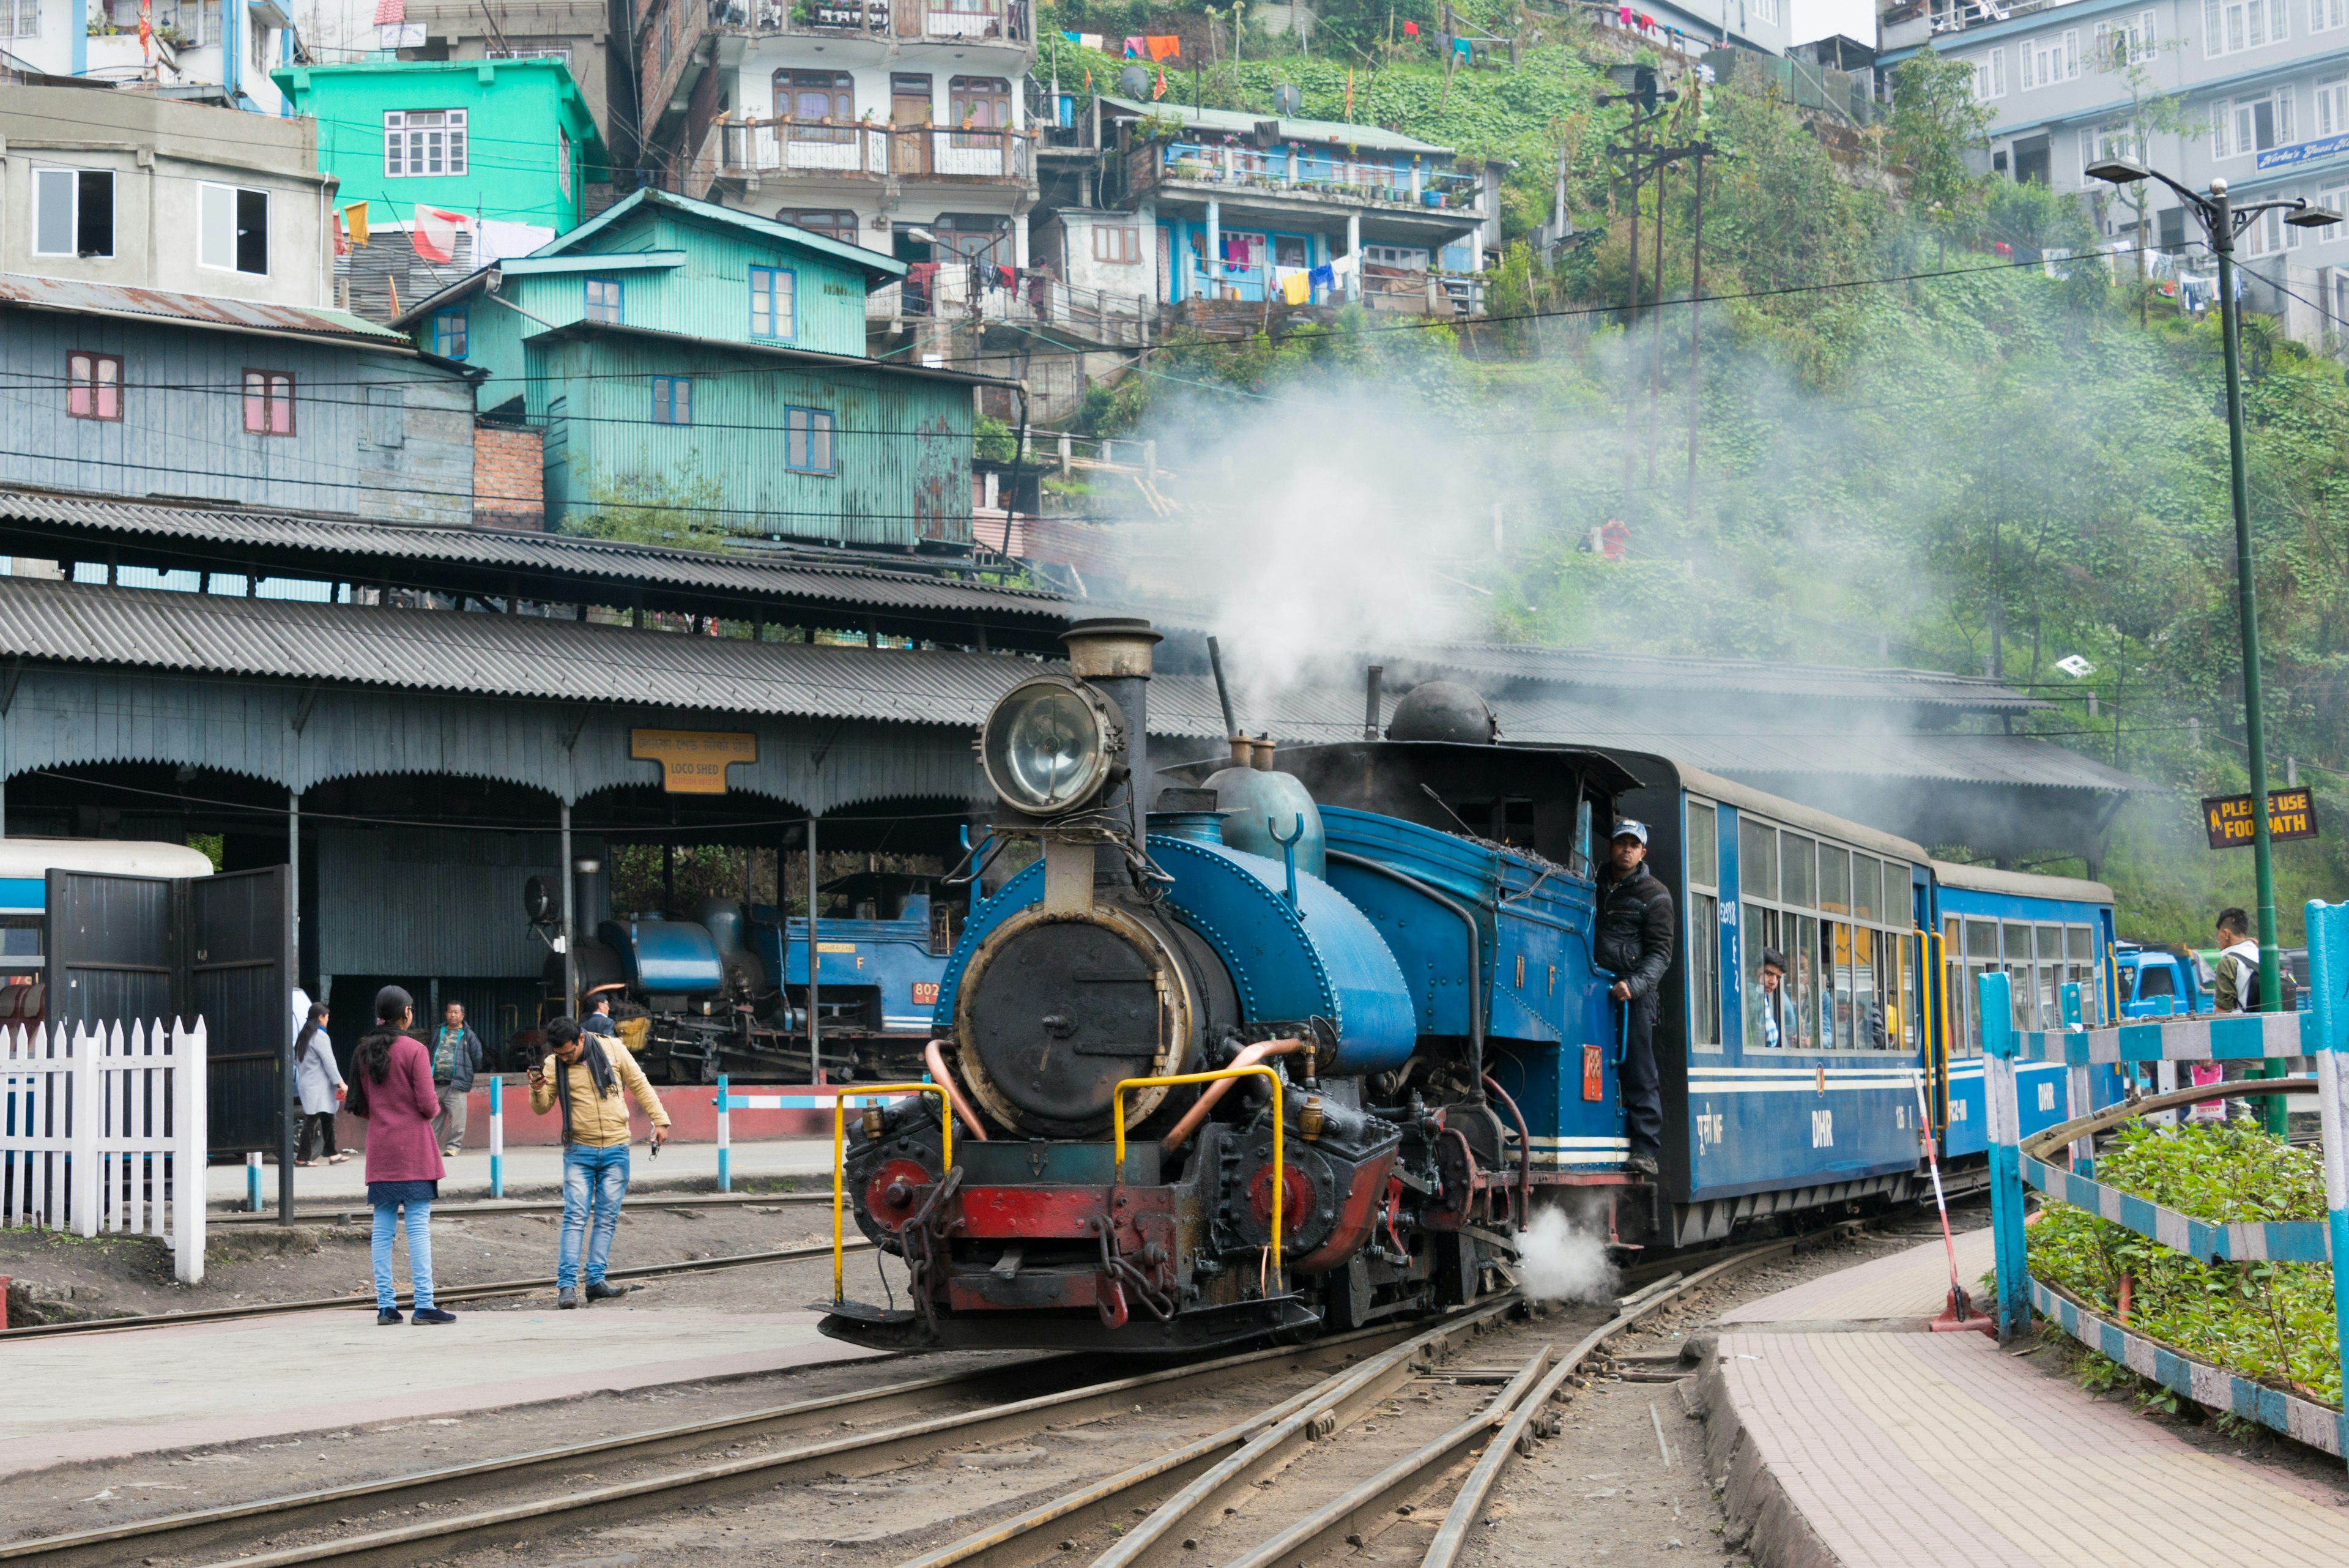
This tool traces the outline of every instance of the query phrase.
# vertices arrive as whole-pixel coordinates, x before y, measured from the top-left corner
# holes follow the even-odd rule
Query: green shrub
[[[2319,1264],[2200,1262],[2070,1205],[2052,1203],[2029,1234],[2031,1268],[2107,1317],[2117,1317],[2122,1278],[2131,1281],[2130,1327],[2180,1351],[2338,1407],[2342,1387],[2330,1267]],[[2199,1220],[2218,1223],[2324,1220],[2326,1211],[2321,1167],[2315,1151],[2293,1148],[2245,1124],[2188,1124],[2178,1128],[2137,1127],[2122,1132],[2099,1158],[2097,1179]]]

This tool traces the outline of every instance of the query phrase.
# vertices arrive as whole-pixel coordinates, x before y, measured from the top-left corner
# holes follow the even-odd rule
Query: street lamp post
[[[2230,442],[2230,497],[2235,535],[2250,788],[2252,803],[2262,1004],[2272,1007],[2281,998],[2281,958],[2271,843],[2253,554],[2250,524],[2240,357],[2240,315],[2237,307],[2233,255],[2236,238],[2268,211],[2284,210],[2292,225],[2314,229],[2343,221],[2340,216],[2299,198],[2236,206],[2223,179],[2212,179],[2207,195],[2129,159],[2110,159],[2087,167],[2087,176],[2118,185],[2155,179],[2177,192],[2199,221],[2218,263]],[[2286,1114],[2282,1097],[2267,1098],[2264,1116],[2271,1134],[2284,1135]],[[2263,1076],[2282,1076],[2286,1064],[2272,1059],[2263,1067]]]

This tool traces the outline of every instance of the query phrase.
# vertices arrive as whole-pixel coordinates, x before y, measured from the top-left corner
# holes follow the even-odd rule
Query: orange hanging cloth
[[[1148,56],[1153,62],[1159,62],[1170,57],[1179,56],[1181,52],[1181,39],[1174,36],[1146,36],[1144,41]]]

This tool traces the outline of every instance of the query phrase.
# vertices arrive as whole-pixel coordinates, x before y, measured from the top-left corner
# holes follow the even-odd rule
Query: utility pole
[[[1702,250],[1705,145],[1699,143],[1694,162],[1694,201],[1691,311],[1691,350],[1689,381],[1689,437],[1687,461],[1686,516],[1692,521],[1696,512],[1698,440],[1700,421],[1699,400],[1701,386],[1701,317],[1702,296]]]
[[[1657,308],[1650,389],[1647,452],[1647,482],[1652,491],[1657,480],[1658,422],[1661,411],[1661,387],[1664,352],[1663,320],[1661,310],[1664,287],[1665,244],[1664,231],[1666,181],[1670,160],[1660,156],[1656,169],[1657,208],[1654,240],[1654,286],[1651,294]]]
[[[2207,196],[2130,160],[2112,159],[2087,167],[2085,174],[2120,186],[2156,178],[2175,191],[2198,219],[2218,260],[2230,443],[2231,511],[2235,538],[2250,790],[2254,818],[2254,849],[2261,962],[2261,1011],[2276,1009],[2281,1003],[2281,956],[2272,867],[2253,551],[2249,515],[2246,447],[2240,381],[2240,314],[2235,296],[2234,245],[2239,235],[2267,211],[2284,210],[2286,223],[2300,228],[2322,228],[2342,221],[2341,214],[2315,208],[2303,197],[2235,206],[2224,179],[2211,180]],[[2264,1101],[2263,1120],[2271,1136],[2285,1137],[2289,1117],[2282,1097],[2271,1096]],[[2287,1071],[2283,1060],[2271,1058],[2263,1064],[2261,1076],[2281,1077]]]

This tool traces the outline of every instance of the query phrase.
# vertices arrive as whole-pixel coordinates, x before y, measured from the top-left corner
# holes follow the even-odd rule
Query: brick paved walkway
[[[1732,1520],[1754,1526],[1752,1549],[1763,1568],[2291,1568],[2349,1563],[2349,1490],[2196,1449],[2119,1400],[2098,1400],[2068,1381],[2045,1375],[1980,1334],[1876,1331],[1806,1332],[1801,1324],[1921,1317],[1937,1310],[1947,1287],[1947,1260],[1939,1242],[1859,1267],[1744,1305],[1725,1318],[1717,1361],[1704,1381],[1713,1473],[1729,1475]],[[1961,1269],[1970,1289],[1980,1272],[1961,1238]]]
[[[1721,1320],[1725,1324],[1783,1323],[1868,1322],[1900,1319],[1928,1320],[1940,1312],[1947,1300],[1950,1273],[1946,1245],[1938,1239],[1894,1255],[1824,1276],[1735,1308]],[[1979,1282],[1993,1264],[1992,1233],[1985,1227],[1955,1237],[1960,1280],[1978,1302],[1986,1295]]]

